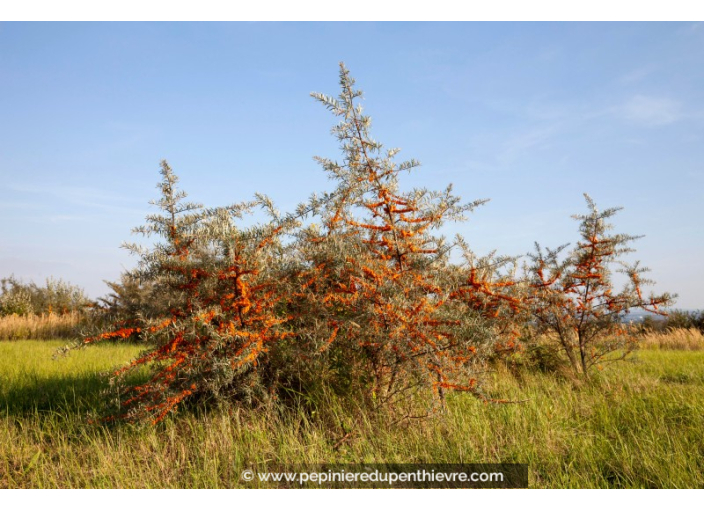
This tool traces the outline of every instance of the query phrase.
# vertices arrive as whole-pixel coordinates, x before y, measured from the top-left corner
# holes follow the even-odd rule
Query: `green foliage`
[[[640,325],[643,330],[648,331],[664,332],[664,331],[680,329],[696,329],[704,334],[704,311],[673,310],[669,312],[666,317],[656,317],[648,316],[644,317]]]
[[[1,289],[0,300],[0,316],[15,315],[24,316],[32,314],[34,310],[31,290],[12,276],[11,277],[0,280]]]
[[[25,283],[13,276],[0,279],[0,315],[7,315],[16,314],[21,316],[32,314],[65,314],[76,312],[83,313],[91,303],[82,289],[61,279],[47,278],[45,285],[41,287],[34,282]]]
[[[144,280],[131,272],[124,272],[118,282],[105,282],[112,292],[98,299],[97,305],[94,316],[94,323],[104,326],[119,324],[126,328],[133,328],[135,332],[132,338],[138,341],[144,341],[145,337],[142,331],[148,327],[150,321],[167,318],[169,314],[169,305],[171,294],[167,287],[158,285],[153,281]]]
[[[158,294],[154,289],[154,285],[148,282],[143,282],[131,273],[127,272],[121,275],[120,281],[112,282],[106,281],[105,284],[113,291],[104,296],[97,299],[104,313],[116,318],[125,320],[137,317],[143,317],[152,318],[166,315],[167,311],[166,306],[160,308],[155,301],[159,298]]]

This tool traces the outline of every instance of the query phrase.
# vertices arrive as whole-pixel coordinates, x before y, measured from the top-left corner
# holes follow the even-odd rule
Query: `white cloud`
[[[18,183],[6,186],[11,192],[38,195],[48,195],[68,204],[89,208],[91,214],[100,211],[111,213],[132,214],[143,215],[148,208],[146,205],[140,208],[133,205],[139,202],[146,204],[146,200],[140,200],[136,197],[106,193],[103,189],[66,185],[54,186],[38,184],[30,184]]]
[[[689,24],[688,24],[678,30],[677,33],[687,36],[696,34],[701,30],[704,25],[704,22],[699,21]]]
[[[640,95],[636,95],[624,104],[620,110],[623,117],[632,122],[643,125],[650,126],[660,126],[674,123],[681,119],[683,115],[680,103],[671,99]]]
[[[633,84],[639,82],[643,80],[657,71],[657,67],[652,64],[646,66],[634,69],[622,75],[618,78],[618,82],[625,85]]]
[[[499,155],[498,160],[505,163],[513,161],[518,158],[521,154],[534,150],[542,149],[550,145],[551,141],[557,134],[559,130],[558,124],[543,126],[538,126],[519,133],[508,139],[503,145],[503,152]]]

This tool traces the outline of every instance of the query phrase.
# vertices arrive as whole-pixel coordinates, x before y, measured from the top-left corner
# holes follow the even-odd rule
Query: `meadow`
[[[453,394],[443,415],[390,427],[383,416],[370,416],[331,399],[284,409],[252,410],[230,407],[184,409],[154,427],[96,421],[108,383],[103,373],[137,356],[141,347],[128,344],[103,344],[55,358],[56,351],[67,341],[0,341],[0,488],[233,488],[258,486],[258,482],[241,482],[239,473],[247,467],[259,472],[283,466],[346,463],[528,463],[531,488],[704,488],[704,343],[698,331],[648,336],[632,360],[608,366],[586,383],[568,376],[500,363],[487,377],[488,393],[520,403],[487,405],[470,395]]]

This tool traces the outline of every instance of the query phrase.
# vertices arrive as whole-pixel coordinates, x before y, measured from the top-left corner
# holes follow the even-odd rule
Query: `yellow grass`
[[[693,328],[687,329],[680,328],[663,332],[652,332],[643,336],[639,343],[640,347],[644,349],[689,350],[687,351],[704,350],[704,335],[698,330]]]
[[[69,338],[77,336],[77,332],[80,326],[85,323],[85,318],[80,314],[76,312],[62,315],[54,314],[49,314],[20,316],[15,314],[7,316],[0,317],[0,340],[9,340],[38,339],[43,340],[61,338]]]

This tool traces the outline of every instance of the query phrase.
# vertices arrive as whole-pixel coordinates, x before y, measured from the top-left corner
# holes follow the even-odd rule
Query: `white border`
[[[595,505],[606,508],[635,507],[645,509],[684,505],[696,499],[698,495],[682,490],[592,490],[580,489],[568,491],[548,490],[473,490],[451,489],[427,490],[401,489],[397,490],[351,489],[270,490],[244,489],[233,494],[229,491],[205,490],[162,490],[158,491],[116,490],[73,490],[51,491],[32,490],[0,491],[0,502],[7,508],[32,506],[44,504],[75,509],[96,508],[103,510],[135,510],[173,507],[181,509],[205,508],[214,505],[228,509],[255,508],[283,508],[305,508],[311,510],[319,508],[333,508],[337,510],[358,510],[362,508],[394,508],[425,509],[442,507],[501,509],[506,508],[524,509],[536,507],[545,510],[563,510],[566,502],[580,501],[580,507]]]
[[[4,0],[0,15],[0,21],[86,21],[99,20],[122,21],[206,21],[210,20],[267,21],[324,21],[339,20],[362,21],[421,21],[425,20],[442,21],[450,20],[555,21],[572,20],[593,21],[626,20],[636,21],[679,20],[704,20],[704,2],[689,0],[670,0],[666,2],[651,0],[595,0],[578,2],[566,0],[438,0],[430,2],[411,2],[407,0],[356,0],[352,2],[335,2],[331,0],[268,0],[252,1],[200,0],[196,2],[149,0],[98,1],[94,0]]]

